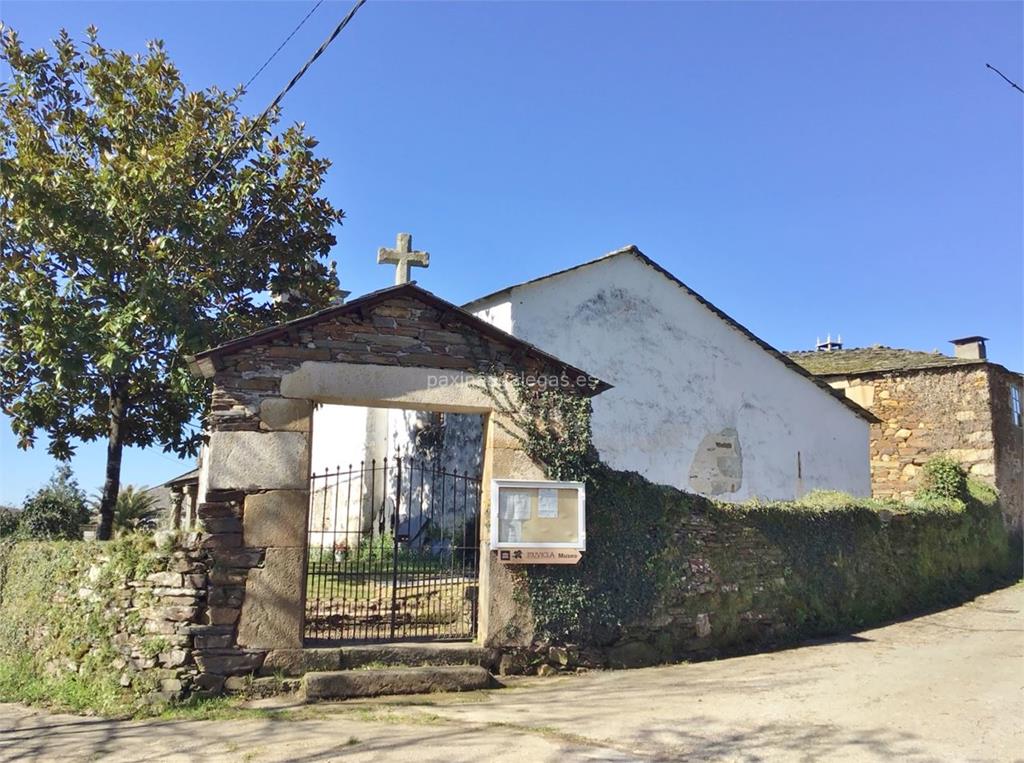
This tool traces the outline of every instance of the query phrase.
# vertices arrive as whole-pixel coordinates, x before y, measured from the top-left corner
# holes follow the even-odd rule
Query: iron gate
[[[481,482],[479,476],[446,471],[431,463],[399,457],[311,475],[308,541],[305,639],[310,642],[472,639],[475,635],[478,616],[479,522]]]

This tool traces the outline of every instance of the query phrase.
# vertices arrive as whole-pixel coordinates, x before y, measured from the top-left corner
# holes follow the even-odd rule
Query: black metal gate
[[[481,482],[479,476],[446,471],[431,463],[398,457],[312,475],[310,486],[305,634],[307,642],[471,639],[475,636],[478,616],[479,520]]]

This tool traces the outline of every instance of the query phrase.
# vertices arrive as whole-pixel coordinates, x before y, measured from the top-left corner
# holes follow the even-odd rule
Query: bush
[[[20,512],[9,506],[0,506],[0,538],[12,536],[17,532],[20,521]]]
[[[44,540],[64,539],[69,540],[82,539],[82,526],[88,522],[90,517],[86,502],[85,494],[74,479],[70,467],[65,465],[58,468],[48,483],[25,501],[18,525],[18,535],[22,537]]]
[[[941,499],[965,501],[969,498],[966,473],[961,465],[951,459],[944,457],[936,457],[928,461],[923,468],[923,480],[922,487],[918,492],[917,497],[922,500],[935,499]]]

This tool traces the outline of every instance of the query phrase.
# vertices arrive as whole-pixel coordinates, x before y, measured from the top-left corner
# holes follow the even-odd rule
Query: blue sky
[[[989,337],[992,360],[1022,369],[1022,242],[1024,98],[984,67],[989,61],[1017,82],[1024,80],[1022,3],[544,3],[370,2],[284,102],[285,121],[304,121],[334,164],[325,191],[347,214],[335,252],[344,286],[356,295],[391,283],[392,269],[375,265],[376,247],[391,244],[397,231],[412,231],[416,247],[431,251],[432,265],[413,277],[455,303],[583,261],[631,242],[769,342],[783,349],[811,348],[816,335],[841,332],[848,347],[880,344],[946,352],[950,338],[979,333]],[[247,80],[314,2],[2,2],[0,14],[33,47],[44,45],[62,25],[79,37],[94,22],[105,46],[141,51],[147,39],[162,38],[191,87],[232,86]],[[243,105],[258,114],[347,10],[349,3],[325,2],[253,85]],[[0,502],[16,502],[46,478],[54,465],[41,448],[23,454],[2,421]],[[189,467],[165,453],[129,451],[124,458],[124,482],[154,484]],[[104,445],[83,445],[73,463],[84,487],[95,491],[102,482]]]

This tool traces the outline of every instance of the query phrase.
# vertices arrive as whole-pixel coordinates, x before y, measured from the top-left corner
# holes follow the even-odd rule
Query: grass
[[[375,704],[327,703],[280,708],[253,707],[240,697],[218,697],[216,698],[190,701],[165,707],[156,717],[162,720],[175,721],[224,721],[247,720],[284,721],[315,720],[343,717],[358,721],[389,724],[426,725],[447,722],[443,716],[428,712],[419,712],[403,709],[417,705],[429,705],[429,703],[411,703],[407,705]],[[140,718],[153,716],[134,716]]]
[[[110,681],[99,681],[71,673],[42,677],[34,675],[27,664],[0,658],[0,702],[14,702],[44,708],[52,712],[65,712],[116,719],[221,720],[248,718],[273,719],[289,719],[306,708],[263,708],[246,706],[246,698],[238,696],[222,696],[211,698],[192,698],[180,703],[141,703],[136,695]]]
[[[363,576],[343,576],[310,575],[307,579],[307,628],[310,633],[327,634],[334,638],[353,638],[365,633],[382,633],[389,629],[393,603],[397,631],[408,636],[437,632],[455,636],[469,632],[472,626],[473,606],[469,593],[476,585],[476,580],[465,577],[448,577],[427,572],[411,574],[404,570],[399,572],[399,584],[393,601],[391,579],[369,579]]]
[[[349,708],[335,705],[334,711],[331,715],[336,717],[340,715],[359,721],[371,723],[384,723],[390,725],[433,725],[449,723],[449,719],[436,713],[411,711],[398,709],[394,706],[376,705],[357,706]]]
[[[843,509],[855,506],[865,507],[877,511],[904,512],[951,511],[963,511],[967,508],[964,500],[930,494],[926,491],[918,491],[917,495],[907,499],[889,498],[857,497],[845,492],[830,490],[813,490],[792,502],[778,501],[760,501],[756,498],[748,501],[746,505],[777,505],[784,508],[788,505],[815,510],[828,510]],[[998,500],[998,495],[992,487],[972,477],[965,477],[965,486],[969,497],[983,504],[992,504]]]
[[[308,719],[321,717],[325,714],[314,706],[268,708],[251,706],[248,700],[239,696],[221,696],[212,698],[194,699],[168,705],[162,708],[157,717],[163,720],[204,721],[249,720],[294,720],[303,718]]]
[[[62,672],[51,675],[37,675],[28,658],[0,658],[0,701],[45,707],[51,710],[109,717],[134,717],[141,711],[136,697],[118,685],[110,677],[81,675],[73,672]]]
[[[393,575],[390,567],[370,571],[350,570],[343,567],[336,568],[331,566],[311,565],[306,579],[308,596],[321,595],[326,592],[351,600],[364,600],[378,596],[390,599]],[[425,565],[413,567],[400,567],[397,572],[398,591],[414,591],[422,587],[423,592],[440,588],[475,583],[476,572],[455,567],[439,567]]]

